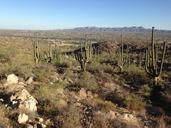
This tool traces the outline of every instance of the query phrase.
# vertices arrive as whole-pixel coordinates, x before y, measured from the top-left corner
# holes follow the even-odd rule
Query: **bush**
[[[130,94],[126,96],[125,97],[124,101],[123,101],[126,106],[126,108],[136,111],[140,111],[145,109],[146,103],[142,101],[143,100],[139,97],[133,94]]]
[[[80,76],[77,82],[76,81],[77,85],[79,85],[81,87],[85,88],[86,90],[90,90],[94,91],[98,89],[99,87],[96,81],[96,80],[93,75],[92,75],[88,72],[82,72],[80,75]]]
[[[110,101],[115,104],[116,104],[120,107],[122,107],[132,110],[137,111],[144,110],[146,103],[145,105],[145,101],[144,103],[141,98],[134,94],[127,93],[121,92],[123,93],[115,92],[107,92],[109,93],[105,94],[104,98],[106,99],[104,100]]]
[[[128,84],[132,85],[137,87],[143,85],[143,84],[147,84],[149,81],[149,79],[145,71],[139,68],[134,65],[130,65],[125,71],[122,77],[123,77]]]
[[[9,113],[9,112],[5,107],[4,105],[0,103],[0,114],[1,112],[0,121],[0,127],[9,127],[10,123],[9,125],[9,121],[7,117],[8,117]]]
[[[46,116],[54,116],[58,114],[59,113],[58,110],[60,110],[64,109],[65,106],[67,102],[64,101],[67,100],[65,96],[64,98],[64,91],[65,85],[62,83],[58,83],[60,84],[46,85],[42,85],[36,89],[33,93],[33,96],[38,100],[39,104],[38,108],[39,114]]]
[[[55,68],[51,65],[47,64],[41,64],[37,65],[35,68],[34,66],[33,73],[36,77],[36,80],[40,82],[50,82],[51,81],[50,78],[55,72]]]

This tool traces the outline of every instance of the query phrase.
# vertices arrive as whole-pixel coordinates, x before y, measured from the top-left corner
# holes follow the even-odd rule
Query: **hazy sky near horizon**
[[[171,30],[171,0],[0,0],[0,29],[58,29],[69,28],[90,26],[107,27],[142,26],[147,28],[151,28],[151,26],[155,26],[158,29],[167,29]]]

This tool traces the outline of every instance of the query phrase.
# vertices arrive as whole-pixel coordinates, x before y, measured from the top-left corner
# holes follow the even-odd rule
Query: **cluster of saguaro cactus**
[[[57,50],[56,44],[54,49],[51,44],[49,44],[49,48],[48,49],[44,51],[40,51],[39,47],[38,49],[38,44],[39,43],[35,42],[33,44],[33,52],[34,56],[33,54],[34,60],[36,64],[41,61],[46,61],[44,62],[50,63],[53,61],[51,60],[58,59],[59,59],[59,52]]]
[[[158,47],[154,42],[153,37],[154,39],[154,27],[152,27],[152,31],[151,44],[146,50],[146,54],[145,67],[146,72],[152,77],[153,77],[155,84],[156,86],[157,84],[157,82],[160,75],[162,71],[164,60],[166,48],[166,44],[164,41],[162,55],[161,61],[158,57],[159,57],[158,52]]]
[[[40,55],[39,51],[38,44],[37,42],[33,42],[33,54],[34,60],[36,64],[40,61]]]
[[[73,54],[75,54],[75,58],[80,64],[82,71],[85,71],[86,69],[86,64],[92,60],[92,44],[91,43],[87,43],[87,41],[84,45],[84,47],[83,47],[81,42],[81,46],[80,50],[77,51]]]

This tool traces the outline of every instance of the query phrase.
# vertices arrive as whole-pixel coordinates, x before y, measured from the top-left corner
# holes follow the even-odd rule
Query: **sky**
[[[0,0],[0,29],[65,29],[70,28],[91,26],[102,27],[123,27],[138,26],[142,26],[146,28],[150,28],[153,26],[158,29],[164,29],[171,30],[171,0]]]

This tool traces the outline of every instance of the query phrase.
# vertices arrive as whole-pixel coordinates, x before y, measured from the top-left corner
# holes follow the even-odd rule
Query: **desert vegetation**
[[[170,35],[163,35],[153,29],[147,32],[147,37],[145,32],[136,36],[131,33],[121,33],[93,32],[97,35],[87,34],[87,36],[79,35],[81,32],[65,38],[58,32],[38,32],[40,36],[32,36],[36,33],[29,34],[29,31],[25,32],[16,31],[14,35],[4,32],[0,32],[5,34],[0,36],[0,123],[0,127],[9,128],[46,128],[126,128],[170,128],[171,126],[171,66],[171,52]],[[60,38],[53,38],[50,36],[56,36],[57,33]],[[97,33],[105,34],[99,38]],[[165,36],[167,40],[161,40]],[[73,33],[68,30],[68,33]]]

